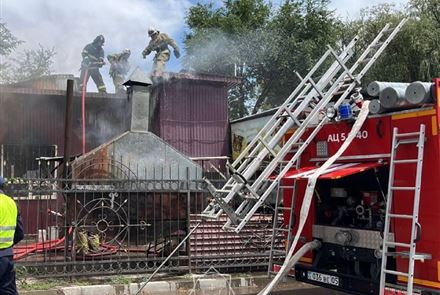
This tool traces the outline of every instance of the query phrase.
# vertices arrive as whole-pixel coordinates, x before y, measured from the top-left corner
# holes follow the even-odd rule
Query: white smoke
[[[54,47],[57,53],[54,62],[53,69],[55,73],[72,74],[79,76],[79,71],[81,60],[81,52],[84,46],[92,41],[98,34],[103,34],[106,39],[104,47],[105,55],[121,51],[125,48],[130,48],[132,52],[130,60],[133,70],[137,64],[145,71],[150,71],[154,54],[142,59],[141,53],[149,41],[147,33],[148,27],[153,26],[171,36],[182,46],[184,26],[184,19],[188,8],[192,5],[190,0],[78,0],[74,1],[66,0],[0,0],[0,17],[16,37],[26,42],[18,50],[35,48],[40,44],[47,48]],[[113,91],[111,79],[108,75],[108,64],[101,69],[108,90]],[[167,69],[176,71],[180,69],[180,61],[176,61],[173,56]],[[95,89],[94,82],[89,81],[89,89]]]

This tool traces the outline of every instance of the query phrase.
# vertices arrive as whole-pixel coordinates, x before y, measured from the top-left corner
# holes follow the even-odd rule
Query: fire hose
[[[34,243],[22,246],[23,245],[20,245],[14,246],[14,260],[19,260],[35,252],[37,253],[46,251],[55,250],[64,247],[61,245],[65,242],[65,237],[64,237],[60,239],[55,239],[47,241],[43,241],[38,243]],[[72,228],[70,227],[68,231],[68,235],[72,233]]]
[[[296,262],[302,255],[298,258],[294,253],[301,234],[304,228],[310,209],[312,198],[314,194],[316,183],[320,175],[324,174],[327,169],[344,153],[362,127],[369,113],[369,101],[364,101],[360,112],[347,138],[336,153],[331,157],[319,168],[314,172],[315,173],[307,178],[309,178],[306,190],[300,212],[299,226],[284,262],[280,270],[273,279],[258,295],[268,295],[272,290],[282,279],[289,270],[293,267]],[[306,243],[298,252],[300,254],[306,250],[310,250],[313,245],[309,244],[305,249]]]

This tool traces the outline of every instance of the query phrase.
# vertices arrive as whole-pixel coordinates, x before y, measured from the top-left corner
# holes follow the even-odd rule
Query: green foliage
[[[334,45],[338,39],[342,25],[328,9],[328,0],[286,0],[277,10],[263,0],[227,0],[221,8],[216,8],[211,4],[204,5],[198,4],[189,10],[186,20],[189,30],[185,39],[186,55],[184,59],[184,66],[189,69],[200,72],[228,75],[236,74],[242,78],[242,85],[230,91],[230,118],[236,118],[278,105],[283,102],[298,83],[295,79],[294,70],[302,73],[306,72],[326,49],[325,44]]]
[[[281,104],[299,82],[293,74],[295,70],[301,74],[307,73],[326,49],[326,44],[336,48],[336,44],[347,44],[356,34],[360,38],[355,49],[355,57],[359,57],[363,50],[387,23],[391,23],[391,27],[397,25],[402,18],[407,17],[408,22],[363,79],[365,85],[373,80],[410,82],[417,80],[428,81],[440,75],[440,0],[410,0],[408,6],[400,10],[389,4],[382,4],[362,10],[359,19],[343,22],[334,16],[333,12],[328,9],[329,0],[286,0],[276,9],[263,0],[228,0],[219,8],[214,8],[213,4],[195,6],[188,11],[187,22],[189,30],[184,41],[188,53],[185,57],[185,66],[195,71],[229,75],[236,73],[242,78],[242,85],[230,91],[230,118],[240,117]]]
[[[439,43],[438,38],[440,31],[440,26],[435,17],[435,11],[428,9],[435,2],[439,0],[415,0],[410,2],[410,9],[401,11],[388,4],[375,6],[362,11],[359,19],[346,24],[346,31],[354,35],[355,32],[359,32],[361,39],[358,43],[363,48],[368,44],[386,23],[391,23],[393,28],[404,16],[410,18],[401,31],[381,56],[374,66],[368,73],[364,79],[365,84],[373,80],[408,82],[419,80],[428,81],[440,74],[439,61]]]

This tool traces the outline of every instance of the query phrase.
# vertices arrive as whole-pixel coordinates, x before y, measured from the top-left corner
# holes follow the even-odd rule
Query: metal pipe
[[[68,172],[68,164],[70,156],[71,150],[70,152],[71,141],[72,121],[73,99],[73,92],[74,80],[68,79],[67,81],[66,98],[65,128],[64,141],[63,178],[67,180]],[[67,262],[67,256],[69,244],[68,229],[68,217],[67,219],[68,206],[66,197],[64,195],[64,206],[65,214],[66,218],[64,218],[64,238],[65,236],[64,249],[65,253],[64,258]],[[63,181],[61,185],[62,185],[63,189],[67,182]]]
[[[405,88],[393,87],[387,87],[381,91],[379,97],[380,103],[384,108],[388,109],[405,107],[410,105],[406,99],[405,98]]]
[[[433,101],[432,89],[433,83],[427,82],[425,82],[415,81],[408,86],[405,93],[406,100],[410,103],[416,105],[427,103],[429,103]]]
[[[392,82],[388,82],[372,81],[367,87],[367,91],[368,95],[375,97],[379,96],[382,91],[386,88],[388,87],[399,88],[406,88],[409,84],[410,83]]]
[[[64,144],[63,174],[63,178],[66,179],[68,171],[67,166],[70,157],[71,151],[72,116],[73,104],[73,92],[74,80],[69,79],[67,80],[66,99],[66,104],[65,121]]]

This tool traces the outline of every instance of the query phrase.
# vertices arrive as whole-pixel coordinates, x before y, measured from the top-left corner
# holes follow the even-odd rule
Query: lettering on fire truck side
[[[346,139],[348,135],[348,133],[343,132],[341,133],[328,134],[327,142],[344,142]],[[362,130],[358,132],[356,136],[357,139],[367,139],[369,135],[367,130]]]

